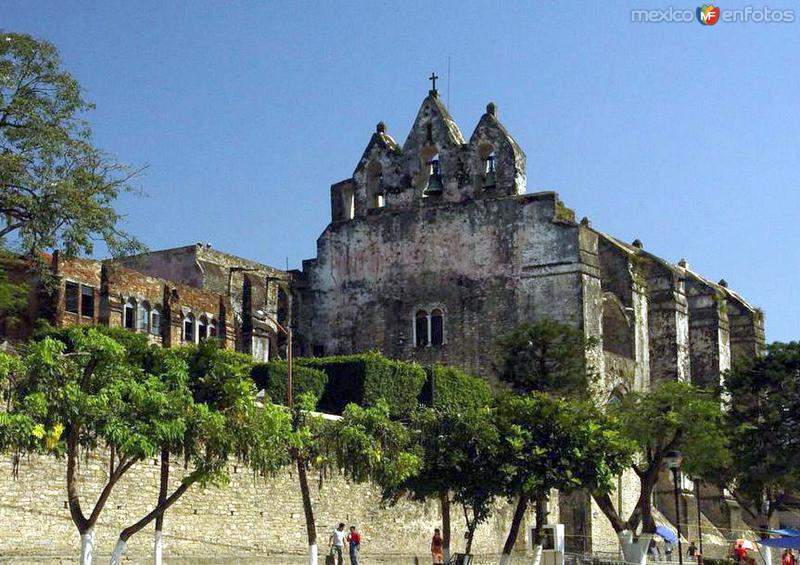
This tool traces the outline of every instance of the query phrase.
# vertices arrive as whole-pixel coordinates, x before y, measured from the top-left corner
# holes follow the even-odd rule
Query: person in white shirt
[[[347,535],[344,523],[339,523],[338,527],[332,533],[330,537],[331,549],[331,554],[336,557],[336,563],[339,565],[344,565],[343,554],[344,543]]]

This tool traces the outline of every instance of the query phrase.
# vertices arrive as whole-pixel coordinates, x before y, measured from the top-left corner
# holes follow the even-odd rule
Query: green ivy
[[[388,359],[378,353],[373,352],[363,354],[314,358],[302,358],[297,360],[298,365],[324,371],[327,375],[328,381],[319,403],[319,410],[340,415],[347,404],[353,403],[363,406],[374,406],[381,398],[387,402],[393,416],[408,414],[417,407],[419,395],[426,380],[425,370],[418,364]]]
[[[484,407],[491,403],[492,391],[486,380],[469,375],[459,368],[436,364],[425,368],[427,379],[419,398],[420,403],[436,408],[447,409],[468,409]]]
[[[251,376],[259,390],[264,389],[273,403],[285,404],[287,385],[287,362],[280,360],[266,362],[253,365]],[[329,378],[324,371],[294,363],[292,370],[292,383],[293,397],[297,398],[304,393],[312,393],[315,398],[321,398]]]

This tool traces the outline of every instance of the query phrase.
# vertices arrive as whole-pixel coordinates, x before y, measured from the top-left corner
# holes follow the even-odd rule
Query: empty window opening
[[[385,207],[385,198],[383,193],[379,193],[375,195],[375,199],[374,204],[376,208],[381,208]]]
[[[355,196],[354,191],[351,187],[346,189],[342,190],[343,208],[343,216],[345,220],[350,220],[354,219],[355,215]]]
[[[81,286],[81,315],[85,317],[92,318],[94,317],[94,288],[86,286]]]
[[[135,329],[135,306],[133,302],[129,300],[125,304],[123,310],[123,324],[126,329]]]
[[[67,281],[65,284],[65,311],[76,314],[79,312],[79,285],[75,283]]]
[[[431,329],[431,337],[430,341],[432,346],[439,346],[444,344],[444,318],[442,310],[438,309],[434,309],[431,313],[431,321],[430,325]]]
[[[208,330],[208,337],[213,338],[217,337],[217,328],[216,323],[214,320],[210,320],[212,321],[209,321]]]
[[[184,320],[183,325],[183,341],[189,343],[195,343],[195,319],[193,315],[189,313]]]
[[[254,360],[262,362],[266,362],[269,361],[269,357],[270,341],[269,337],[263,336],[253,336],[251,345],[252,355]]]
[[[156,307],[151,311],[150,332],[153,335],[160,335],[160,325],[161,325],[160,321],[161,315],[160,317],[160,312]]]
[[[200,316],[198,323],[198,337],[199,341],[205,340],[208,336],[208,321],[206,316]]]
[[[136,321],[136,327],[137,331],[148,332],[149,330],[148,324],[150,316],[150,309],[149,304],[145,301],[143,301],[138,304],[137,310]]]
[[[423,347],[428,345],[428,316],[426,310],[420,310],[416,312],[415,321],[415,345],[419,347]]]

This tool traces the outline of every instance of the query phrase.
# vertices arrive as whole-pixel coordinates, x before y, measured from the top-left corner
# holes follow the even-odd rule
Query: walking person
[[[330,537],[331,548],[330,553],[334,558],[334,563],[337,565],[344,565],[343,553],[344,543],[347,534],[345,531],[345,523],[339,523],[338,527],[333,531]]]
[[[795,557],[790,549],[785,549],[783,553],[781,561],[781,565],[796,565]]]
[[[697,552],[697,547],[694,541],[695,540],[691,540],[689,546],[687,550],[687,555],[690,557],[695,557]]]
[[[360,535],[357,531],[355,526],[351,524],[349,533],[346,538],[346,540],[349,544],[349,549],[350,565],[358,565],[358,557],[360,549]]]
[[[649,552],[652,558],[657,561],[660,560],[660,551],[657,544],[656,540],[652,537],[649,544]]]
[[[435,528],[433,537],[431,543],[431,552],[433,561],[433,565],[444,565],[443,540],[439,528]]]
[[[665,540],[664,547],[665,560],[671,563],[673,548],[672,544],[669,540]]]

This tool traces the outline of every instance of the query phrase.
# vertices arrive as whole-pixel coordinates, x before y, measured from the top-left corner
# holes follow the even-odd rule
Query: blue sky
[[[4,0],[0,28],[27,33],[53,41],[97,108],[90,116],[98,144],[128,163],[149,166],[140,183],[147,196],[123,199],[127,227],[153,249],[206,241],[220,249],[280,266],[299,267],[301,259],[315,256],[315,241],[329,220],[329,185],[350,176],[378,120],[386,121],[389,132],[402,143],[429,85],[426,78],[433,69],[441,76],[440,91],[447,97],[447,57],[451,58],[450,110],[468,137],[489,100],[497,102],[500,118],[527,153],[528,191],[556,190],[579,217],[587,215],[595,227],[629,241],[639,237],[646,249],[675,262],[685,256],[692,268],[714,280],[723,279],[766,312],[768,340],[798,339],[800,252],[800,96],[796,82],[800,59],[800,23],[632,24],[631,8],[697,8],[680,2],[595,3],[353,2],[298,3],[236,2],[16,2]],[[769,1],[769,8],[792,8],[793,3]]]

